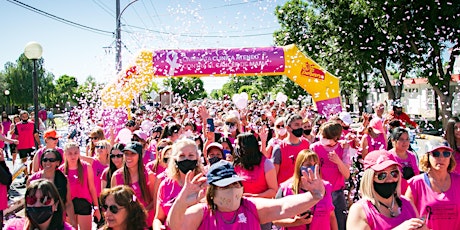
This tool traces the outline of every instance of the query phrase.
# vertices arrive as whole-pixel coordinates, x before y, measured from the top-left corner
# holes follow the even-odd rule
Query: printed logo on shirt
[[[247,219],[244,213],[239,213],[238,216],[238,223],[247,223]]]

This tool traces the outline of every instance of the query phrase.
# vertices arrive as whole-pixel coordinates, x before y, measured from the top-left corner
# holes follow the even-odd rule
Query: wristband
[[[93,206],[93,210],[99,210],[99,207],[97,206]]]

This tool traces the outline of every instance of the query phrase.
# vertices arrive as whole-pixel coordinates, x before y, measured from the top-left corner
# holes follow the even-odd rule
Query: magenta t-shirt
[[[86,199],[89,203],[92,203],[92,198],[89,190],[88,179],[88,175],[87,168],[89,167],[87,163],[82,161],[81,163],[83,167],[83,181],[82,185],[79,181],[78,174],[78,169],[69,169],[68,172],[67,177],[70,189],[71,201],[75,198],[82,198]],[[63,165],[58,168],[64,173],[64,165]]]
[[[401,167],[411,167],[413,170],[415,175],[419,175],[420,173],[417,162],[417,159],[414,153],[407,151],[407,155],[408,155],[406,159],[401,159],[394,151],[389,151],[394,157],[395,161],[401,165]],[[408,183],[406,179],[402,178],[402,175],[401,178],[401,194],[405,194],[406,191],[408,186]]]
[[[175,180],[168,177],[167,177],[162,180],[162,181],[159,186],[158,193],[158,197],[157,201],[162,209],[165,215],[166,216],[167,216],[176,198],[180,192],[182,188]]]
[[[457,164],[453,171],[451,172],[455,173],[460,174],[460,152],[459,150],[455,150],[457,151],[454,151],[454,155],[453,155],[455,160],[457,163]]]
[[[398,216],[394,217],[388,217],[380,213],[370,200],[364,199],[359,200],[356,204],[361,205],[365,213],[367,220],[368,224],[372,230],[385,230],[392,229],[403,223],[403,222],[412,218],[416,218],[417,215],[411,204],[409,200],[403,196],[400,197],[401,201],[402,201],[401,212]]]
[[[345,188],[345,178],[340,172],[337,165],[334,162],[330,161],[328,155],[330,151],[335,151],[339,158],[343,160],[344,150],[339,144],[332,147],[327,146],[323,146],[320,142],[316,142],[312,144],[311,148],[318,156],[320,160],[321,172],[323,178],[322,179],[327,181],[332,184],[332,191],[336,191]]]
[[[460,229],[460,175],[453,173],[450,174],[451,180],[451,187],[443,193],[434,192],[431,188],[430,183],[426,174],[422,174],[415,176],[408,181],[412,194],[415,206],[420,213],[420,216],[426,218],[427,227],[431,229]]]
[[[387,141],[383,133],[380,133],[376,138],[372,138],[370,135],[366,134],[362,135],[364,136],[362,137],[367,139],[368,147],[368,152],[371,152],[375,150],[387,149]]]
[[[7,186],[3,184],[0,184],[0,211],[5,210],[8,206],[8,199]]]
[[[23,230],[26,223],[26,218],[24,217],[22,218],[13,218],[7,221],[3,229],[6,230]],[[64,222],[64,230],[74,230],[74,229],[71,225],[66,222]]]
[[[312,212],[313,217],[312,221],[308,226],[304,225],[286,228],[280,228],[283,229],[296,230],[315,229],[330,230],[330,220],[331,212],[335,209],[332,200],[332,185],[328,182],[323,180],[326,192],[326,196],[322,199],[314,206],[310,209]],[[280,189],[282,189],[283,197],[290,195],[294,195],[292,188],[292,180],[289,180],[284,183],[282,183]],[[300,193],[304,193],[302,190]]]
[[[230,212],[222,212],[215,210],[214,212],[209,209],[208,205],[204,203],[199,205],[203,205],[203,219],[201,224],[198,229],[201,230],[215,229],[224,230],[247,230],[249,229],[254,230],[261,229],[257,209],[254,202],[250,200],[252,199],[242,197],[242,202],[240,206],[236,211]],[[230,223],[226,223],[222,220],[234,220]]]
[[[96,188],[96,193],[99,198],[102,188],[101,190],[101,177],[105,169],[108,168],[108,165],[104,165],[96,158],[95,157],[91,166],[93,171],[95,188]]]

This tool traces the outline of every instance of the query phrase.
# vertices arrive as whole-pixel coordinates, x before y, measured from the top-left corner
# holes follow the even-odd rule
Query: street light
[[[10,104],[10,100],[9,95],[10,97],[10,92],[7,88],[4,92],[5,97],[6,95],[7,101],[7,106],[6,110],[7,114],[10,114],[9,110]]]
[[[116,3],[116,50],[116,67],[117,73],[121,71],[122,69],[121,49],[121,17],[125,10],[132,4],[139,0],[133,0],[129,3],[120,11],[120,0],[117,0]]]
[[[39,130],[38,106],[38,84],[37,67],[37,63],[36,65],[37,60],[41,58],[42,54],[42,47],[39,43],[35,42],[29,42],[25,47],[24,52],[25,56],[29,59],[33,61],[33,92],[34,114],[34,126],[35,130]],[[36,149],[38,149],[38,143],[36,143]]]

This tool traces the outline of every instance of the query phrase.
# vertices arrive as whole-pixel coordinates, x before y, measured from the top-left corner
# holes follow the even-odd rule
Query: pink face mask
[[[336,145],[338,143],[335,140],[329,139],[323,137],[323,138],[320,139],[320,143],[324,146],[331,146],[331,147]]]

